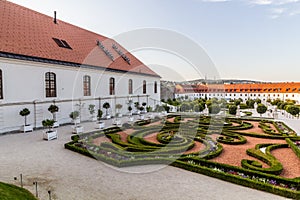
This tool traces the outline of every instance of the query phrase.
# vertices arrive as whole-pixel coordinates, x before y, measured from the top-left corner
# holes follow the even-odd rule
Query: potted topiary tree
[[[140,119],[143,120],[145,119],[143,118],[145,118],[143,114],[144,113],[143,110],[144,112],[144,107],[142,105],[140,108],[139,106],[140,114]]]
[[[43,135],[43,139],[50,141],[49,140],[57,139],[57,130],[54,130],[52,129],[54,126],[55,121],[52,119],[53,120],[47,119],[42,121],[42,125],[47,128],[49,129],[46,131],[44,131]]]
[[[129,121],[132,122],[134,121],[134,119],[132,115],[132,107],[130,106],[128,106],[129,116]]]
[[[53,127],[59,127],[59,123],[58,123],[56,118],[56,114],[59,110],[59,107],[54,104],[53,104],[49,106],[48,110],[53,116],[52,120],[53,119],[54,120]]]
[[[117,111],[116,113],[116,117],[122,117],[122,114],[120,112],[123,106],[124,105],[119,104],[115,104],[117,105],[115,106]]]
[[[20,115],[24,117],[25,122],[23,126],[21,127],[21,131],[25,133],[25,132],[32,131],[33,131],[33,127],[29,124],[27,124],[27,116],[30,115],[30,110],[27,108],[22,109],[19,113]]]
[[[134,105],[136,109],[137,110],[133,113],[139,115],[140,113],[140,106],[139,102],[135,102]]]
[[[105,123],[101,121],[101,120],[103,113],[101,109],[98,109],[97,117],[98,121],[96,124],[96,128],[99,129],[103,129],[105,127]]]
[[[122,113],[121,115],[120,111],[123,106],[120,104],[116,104],[116,106],[115,106],[117,111],[116,116],[116,117],[113,122],[113,124],[118,126],[121,125],[121,119],[120,118],[122,117]]]
[[[145,102],[143,102],[142,105],[143,109],[140,111],[144,114],[145,113],[147,113],[146,107],[147,103]]]
[[[106,119],[110,119],[111,117],[109,113],[108,112],[109,107],[110,109],[110,104],[107,102],[106,102],[103,104],[103,108],[106,109],[106,113],[105,117]]]
[[[94,121],[92,122],[97,121],[97,116],[95,115],[96,111],[95,109],[95,105],[91,104],[90,104],[88,108],[89,111],[91,115],[91,121]]]
[[[69,115],[72,120],[74,124],[74,126],[72,126],[73,130],[72,133],[78,134],[83,132],[83,126],[77,124],[81,123],[80,122],[79,118],[79,114],[80,116],[79,111],[74,111],[69,114],[71,115]]]

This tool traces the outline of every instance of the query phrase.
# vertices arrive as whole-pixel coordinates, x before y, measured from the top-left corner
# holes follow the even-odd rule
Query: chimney
[[[54,11],[54,23],[57,24],[57,13],[58,12]]]

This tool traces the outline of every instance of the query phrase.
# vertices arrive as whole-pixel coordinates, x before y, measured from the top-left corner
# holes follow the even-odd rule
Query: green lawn
[[[13,185],[2,183],[0,181],[0,200],[37,200],[30,192],[24,189]]]

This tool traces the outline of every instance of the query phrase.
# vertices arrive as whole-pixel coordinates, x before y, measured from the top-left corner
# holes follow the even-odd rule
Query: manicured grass
[[[37,200],[30,192],[22,188],[12,185],[0,182],[0,199],[3,200]]]

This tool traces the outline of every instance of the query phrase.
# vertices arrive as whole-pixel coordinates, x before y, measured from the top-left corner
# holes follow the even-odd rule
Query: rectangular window
[[[143,94],[146,94],[147,93],[147,89],[145,88],[147,88],[145,79],[143,82]]]
[[[133,83],[132,79],[129,79],[128,87],[129,89],[128,90],[129,94],[133,94]]]
[[[154,85],[154,92],[156,95],[157,91],[157,82],[155,80]]]
[[[3,99],[3,81],[2,74],[2,70],[0,70],[0,99]]]
[[[115,79],[114,78],[110,78],[109,88],[110,94],[111,95],[115,95]]]
[[[87,75],[85,75],[83,79],[83,84],[84,96],[91,96],[91,77]]]
[[[57,38],[52,38],[59,47],[63,48],[72,49],[70,45],[64,40],[61,40]]]
[[[57,96],[56,91],[56,74],[52,72],[47,72],[45,75],[45,83],[46,97],[55,97]]]

